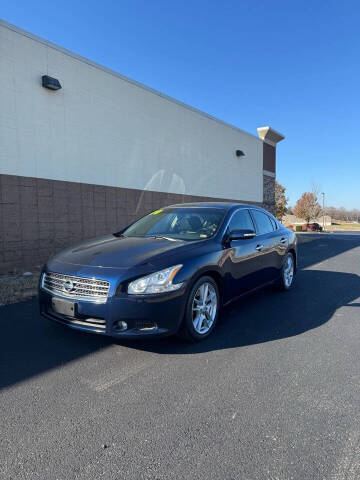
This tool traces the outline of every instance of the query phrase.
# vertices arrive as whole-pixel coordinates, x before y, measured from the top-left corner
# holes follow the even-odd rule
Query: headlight
[[[128,284],[128,294],[153,294],[172,291],[179,289],[183,283],[177,283],[173,284],[172,282],[177,272],[181,269],[182,265],[178,265],[171,267],[146,276],[140,278]]]

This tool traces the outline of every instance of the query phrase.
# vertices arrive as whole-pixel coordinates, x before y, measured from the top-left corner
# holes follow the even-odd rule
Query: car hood
[[[164,255],[167,259],[170,254],[184,253],[193,248],[200,242],[188,242],[180,240],[170,240],[160,237],[156,238],[152,237],[126,237],[111,235],[107,235],[102,237],[93,239],[64,250],[52,258],[53,261],[83,266],[118,268],[132,267],[144,264],[158,264]]]

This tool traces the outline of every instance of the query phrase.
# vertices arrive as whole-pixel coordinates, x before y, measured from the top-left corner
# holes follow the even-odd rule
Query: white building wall
[[[0,23],[0,173],[121,187],[259,202],[263,202],[263,143],[258,138],[140,85],[104,68],[4,23]],[[54,92],[41,87],[41,76],[45,74],[58,78],[63,88]],[[243,150],[247,156],[238,158],[235,154],[236,149]]]

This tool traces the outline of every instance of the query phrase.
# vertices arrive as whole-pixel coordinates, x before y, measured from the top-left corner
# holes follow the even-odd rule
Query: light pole
[[[321,193],[323,197],[323,231],[325,231],[325,193],[323,192]]]

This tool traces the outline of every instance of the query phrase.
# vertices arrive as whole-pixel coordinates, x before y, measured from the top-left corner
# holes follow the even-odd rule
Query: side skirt
[[[273,285],[275,284],[278,279],[275,279],[260,285],[233,298],[229,300],[225,303],[222,305],[225,307],[232,303],[237,301],[241,299],[251,295],[256,292],[268,286]]]

